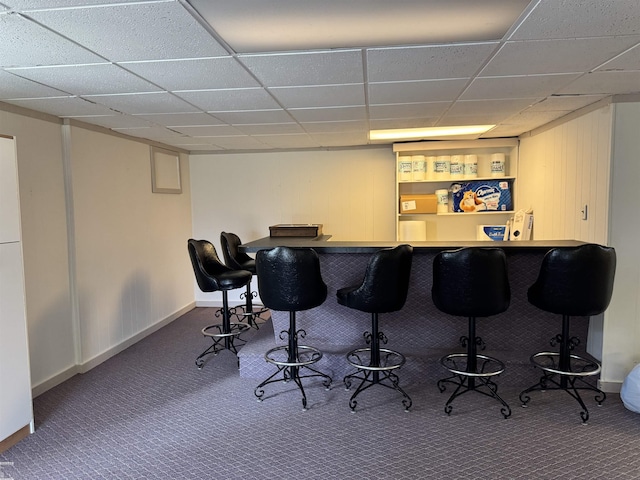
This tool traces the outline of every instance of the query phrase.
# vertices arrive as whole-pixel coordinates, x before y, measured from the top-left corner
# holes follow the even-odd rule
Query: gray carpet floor
[[[589,425],[581,425],[578,404],[564,392],[534,393],[528,408],[521,408],[517,398],[520,388],[499,389],[514,411],[512,417],[503,420],[497,402],[481,395],[466,394],[456,400],[450,417],[442,411],[448,394],[441,394],[435,384],[437,377],[411,386],[400,383],[413,398],[413,408],[406,414],[396,391],[374,386],[359,397],[358,411],[352,414],[348,406],[349,395],[339,378],[328,392],[318,380],[305,382],[310,409],[303,412],[299,393],[291,382],[267,386],[264,402],[257,402],[253,392],[258,381],[239,377],[236,357],[227,350],[210,359],[201,371],[194,366],[195,357],[209,345],[199,330],[212,320],[210,309],[196,309],[87,373],[78,375],[34,399],[36,432],[0,456],[0,478],[27,479],[300,479],[640,479],[640,416],[625,409],[618,395],[610,394],[602,407],[596,407],[591,395],[586,399],[591,415]]]

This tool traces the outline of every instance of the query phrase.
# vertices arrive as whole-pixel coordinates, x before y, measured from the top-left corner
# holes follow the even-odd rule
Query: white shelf
[[[516,180],[516,176],[490,177],[482,176],[484,177],[469,178],[455,179],[457,178],[443,179],[415,180],[403,181],[398,181],[398,185],[411,184],[419,184],[442,183],[458,183],[470,181],[478,181],[489,180],[493,181],[498,180]]]

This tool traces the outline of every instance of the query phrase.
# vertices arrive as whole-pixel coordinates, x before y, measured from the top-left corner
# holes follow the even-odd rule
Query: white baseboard
[[[191,310],[196,306],[195,302],[191,302],[186,306],[129,338],[86,361],[79,365],[75,365],[32,387],[32,395],[34,398],[52,388],[69,379],[78,373],[85,373],[95,367],[160,329]]]
[[[622,386],[622,382],[618,382],[604,381],[598,380],[598,388],[600,388],[603,392],[608,393],[620,393],[621,388]]]

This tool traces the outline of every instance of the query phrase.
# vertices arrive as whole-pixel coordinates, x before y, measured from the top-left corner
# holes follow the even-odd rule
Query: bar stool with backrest
[[[207,326],[202,329],[202,333],[212,339],[213,344],[198,356],[195,362],[199,370],[204,366],[204,357],[212,353],[216,355],[222,350],[227,349],[237,354],[237,349],[233,341],[241,334],[249,329],[248,325],[240,323],[232,323],[230,319],[232,312],[228,304],[228,291],[244,287],[251,281],[252,276],[251,272],[243,270],[233,270],[224,265],[220,260],[214,247],[209,241],[188,239],[188,250],[198,286],[204,292],[222,291],[223,305],[222,309],[216,311],[216,316],[222,315],[222,323]]]
[[[502,249],[472,247],[438,253],[434,259],[433,272],[432,299],[436,307],[446,314],[468,317],[468,335],[460,338],[461,345],[466,349],[466,353],[453,353],[442,357],[441,364],[454,375],[437,381],[440,391],[444,392],[448,383],[453,384],[455,389],[445,405],[445,413],[451,414],[453,400],[465,393],[474,391],[493,398],[502,404],[501,412],[505,419],[511,415],[511,408],[497,393],[497,384],[492,380],[504,370],[505,366],[503,362],[495,358],[478,353],[478,347],[484,349],[485,345],[482,339],[476,335],[476,321],[478,317],[489,317],[506,311],[510,303],[510,288],[508,278],[506,256]]]
[[[371,257],[365,272],[363,281],[358,285],[342,288],[337,291],[337,302],[347,307],[364,312],[371,313],[371,331],[363,333],[365,340],[369,347],[352,350],[347,355],[348,362],[356,368],[355,372],[344,377],[345,387],[350,390],[352,379],[361,380],[348,402],[353,413],[357,405],[356,396],[373,385],[381,385],[395,390],[402,394],[405,411],[409,411],[412,401],[408,394],[399,386],[399,379],[395,372],[404,364],[406,359],[401,353],[385,348],[380,348],[380,343],[387,344],[387,338],[379,329],[378,317],[380,313],[399,311],[404,306],[408,292],[413,249],[410,245],[400,245],[394,248],[380,250]]]
[[[220,238],[221,245],[226,266],[234,270],[242,270],[249,271],[254,275],[256,275],[255,259],[251,258],[248,254],[240,251],[239,247],[242,243],[240,239],[236,234],[228,232],[222,232]],[[253,298],[257,297],[257,292],[252,292],[251,287],[251,282],[247,283],[246,292],[240,295],[241,300],[244,296],[245,304],[242,308],[242,314],[246,319],[248,324],[258,329],[259,327],[256,320],[262,314],[269,310],[261,305],[253,305]]]
[[[594,244],[586,244],[576,247],[554,248],[547,253],[543,259],[538,278],[528,291],[528,299],[530,303],[544,311],[562,315],[562,332],[551,340],[551,346],[559,345],[559,352],[542,352],[532,355],[530,359],[533,365],[542,370],[543,374],[539,382],[520,393],[521,406],[526,407],[530,399],[529,393],[536,390],[564,390],[578,402],[582,409],[580,415],[584,424],[589,420],[589,412],[578,390],[590,390],[596,393],[595,399],[599,407],[606,398],[606,394],[596,387],[586,382],[585,378],[599,374],[601,367],[597,361],[571,353],[580,343],[579,339],[570,335],[570,317],[586,317],[600,314],[607,309],[612,296],[616,264],[616,251],[612,248]]]
[[[277,371],[257,386],[253,392],[261,402],[265,393],[263,386],[279,381],[276,377],[282,372],[284,382],[293,380],[301,392],[303,409],[307,410],[307,399],[301,379],[312,377],[322,377],[324,385],[328,391],[332,378],[310,366],[319,361],[323,355],[321,351],[314,347],[299,344],[298,340],[306,337],[306,332],[302,329],[298,330],[296,324],[296,312],[311,309],[324,303],[327,295],[327,287],[321,276],[319,257],[315,251],[309,248],[293,248],[280,246],[269,250],[259,250],[256,256],[256,264],[259,294],[265,306],[274,311],[289,311],[289,329],[280,333],[280,339],[287,340],[287,344],[270,349],[265,355],[265,360],[277,367]],[[303,370],[311,373],[300,374]]]

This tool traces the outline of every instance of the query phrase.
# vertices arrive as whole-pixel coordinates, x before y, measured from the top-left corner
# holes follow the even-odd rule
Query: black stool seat
[[[578,402],[582,409],[580,413],[583,423],[589,420],[589,412],[578,390],[589,390],[596,393],[595,399],[599,407],[606,398],[606,394],[586,381],[586,377],[597,375],[602,369],[597,361],[571,353],[580,343],[579,338],[570,336],[570,317],[585,317],[599,314],[605,311],[609,304],[612,295],[616,263],[616,254],[613,248],[592,244],[586,244],[578,247],[552,249],[544,256],[537,280],[528,290],[528,299],[531,304],[545,311],[562,315],[562,332],[551,339],[551,346],[559,346],[559,352],[543,351],[530,356],[531,364],[542,370],[543,374],[539,382],[520,393],[521,406],[526,407],[530,399],[529,393],[533,391],[556,390],[564,390]]]
[[[228,349],[237,354],[237,349],[234,342],[240,334],[249,329],[248,325],[240,323],[234,323],[229,320],[234,310],[228,307],[228,291],[234,289],[241,288],[250,283],[252,276],[251,272],[243,270],[232,270],[224,265],[220,260],[214,247],[209,241],[188,239],[188,250],[198,286],[204,292],[210,292],[221,291],[223,296],[223,308],[216,311],[216,316],[222,315],[222,323],[207,326],[202,329],[202,333],[212,339],[213,344],[198,356],[195,363],[200,370],[204,364],[204,357],[212,353],[216,356],[222,349]]]
[[[337,291],[337,300],[339,304],[360,311],[371,313],[371,332],[364,332],[364,338],[370,348],[360,348],[350,351],[347,355],[347,360],[357,371],[344,377],[345,387],[350,390],[352,380],[357,379],[361,381],[348,402],[353,413],[357,405],[356,397],[363,391],[374,385],[378,384],[395,390],[402,394],[405,411],[409,411],[412,401],[408,394],[399,386],[399,378],[394,372],[405,363],[406,359],[401,353],[380,347],[380,342],[387,344],[387,338],[378,328],[378,314],[401,310],[404,305],[408,291],[413,249],[410,245],[400,245],[394,248],[380,250],[371,257],[361,284],[342,288]]]
[[[226,266],[233,270],[249,271],[256,276],[256,260],[238,249],[242,242],[236,234],[228,232],[222,232],[220,238],[221,245]],[[269,309],[261,305],[253,305],[253,299],[257,297],[257,292],[251,291],[251,282],[246,284],[246,292],[240,295],[240,298],[245,300],[245,304],[242,308],[242,314],[250,325],[258,329],[257,319]]]
[[[474,247],[441,252],[434,258],[433,271],[432,298],[436,307],[443,312],[452,315],[468,317],[468,335],[460,338],[461,345],[466,349],[466,353],[453,353],[441,358],[441,364],[454,375],[437,381],[440,391],[445,392],[447,383],[453,384],[455,389],[445,405],[445,413],[451,414],[453,400],[466,392],[475,391],[495,399],[502,404],[501,412],[505,419],[511,415],[511,408],[497,393],[498,386],[492,379],[504,371],[505,366],[503,362],[495,358],[477,353],[478,347],[484,349],[485,345],[482,339],[476,335],[476,317],[487,317],[507,311],[510,301],[510,288],[508,280],[506,256],[503,250],[498,248],[480,248]]]
[[[284,382],[293,380],[301,392],[303,409],[307,410],[307,398],[301,380],[302,378],[322,377],[324,386],[329,389],[332,378],[310,366],[322,358],[322,352],[314,347],[298,344],[298,339],[306,337],[306,331],[296,328],[296,312],[317,307],[325,301],[327,294],[327,287],[321,276],[318,254],[310,248],[277,247],[269,250],[260,250],[255,258],[260,296],[265,306],[272,310],[289,312],[289,330],[280,332],[280,339],[287,340],[287,344],[270,349],[265,355],[265,360],[277,367],[277,371],[262,382],[255,388],[254,393],[260,402],[263,398],[265,385],[280,381],[276,376],[282,373]],[[312,372],[301,376],[302,369]]]

